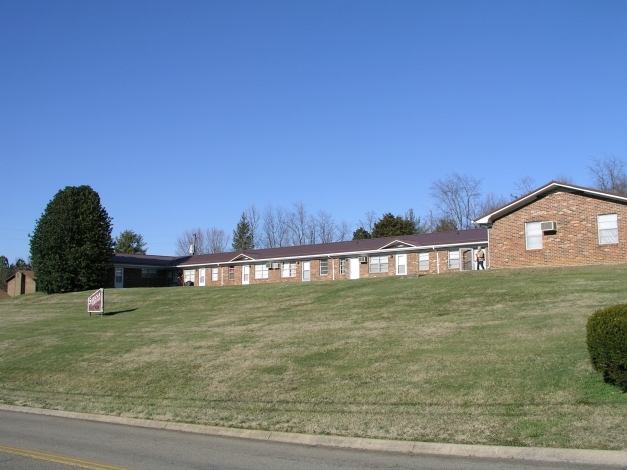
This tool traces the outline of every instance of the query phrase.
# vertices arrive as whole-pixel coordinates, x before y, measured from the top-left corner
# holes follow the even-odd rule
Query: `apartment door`
[[[406,275],[407,273],[407,255],[405,254],[397,254],[396,257],[396,275]]]
[[[124,282],[124,268],[115,268],[115,274],[114,287],[117,288],[123,288]]]
[[[472,270],[473,264],[473,250],[471,249],[462,249],[461,258],[462,262],[461,263],[461,270],[464,271]]]
[[[201,268],[200,270],[199,268],[199,286],[204,286],[206,285],[205,280],[205,275],[206,271],[205,268]]]
[[[243,265],[242,268],[242,284],[245,285],[249,284],[250,270],[250,266],[248,265]]]
[[[359,258],[349,258],[349,279],[359,279],[360,275],[360,267]]]
[[[302,281],[310,281],[310,261],[303,261],[302,264]]]

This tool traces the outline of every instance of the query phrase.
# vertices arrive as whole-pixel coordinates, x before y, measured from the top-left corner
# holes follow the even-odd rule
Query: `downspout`
[[[331,258],[332,260],[332,280],[335,280],[335,258]]]
[[[225,285],[224,284],[223,279],[223,266],[220,266],[220,272],[221,282],[221,286]]]

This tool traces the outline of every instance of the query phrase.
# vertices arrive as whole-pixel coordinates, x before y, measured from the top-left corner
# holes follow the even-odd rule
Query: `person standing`
[[[476,253],[477,270],[481,269],[485,270],[484,264],[485,258],[485,253],[480,246]]]

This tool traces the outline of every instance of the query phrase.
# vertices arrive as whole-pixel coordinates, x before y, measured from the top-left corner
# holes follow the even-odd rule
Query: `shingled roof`
[[[486,244],[488,240],[487,228],[409,235],[370,239],[354,240],[338,242],[230,252],[184,256],[165,256],[128,254],[116,253],[112,258],[112,263],[117,266],[134,267],[157,267],[166,268],[232,264],[244,264],[251,261],[262,261],[300,259],[310,257],[339,256],[357,256],[363,254],[372,254],[378,251],[389,250],[403,251],[408,250],[445,248],[451,246],[458,246],[478,244]]]

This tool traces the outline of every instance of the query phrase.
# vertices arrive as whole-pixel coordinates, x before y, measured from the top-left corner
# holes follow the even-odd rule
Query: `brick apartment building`
[[[542,187],[476,220],[476,225],[488,227],[489,249],[489,267],[494,268],[545,266],[562,266],[623,263],[627,262],[627,197],[588,188],[553,181]]]

